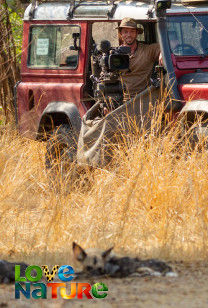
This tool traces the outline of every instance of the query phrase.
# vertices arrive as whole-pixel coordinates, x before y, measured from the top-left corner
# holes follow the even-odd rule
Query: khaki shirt
[[[147,45],[139,43],[135,52],[135,53],[130,56],[130,72],[122,73],[121,81],[125,84],[126,88],[124,98],[125,100],[134,97],[138,93],[142,91],[146,88],[149,83],[153,67],[155,61],[158,61],[160,52],[160,48],[158,43]]]

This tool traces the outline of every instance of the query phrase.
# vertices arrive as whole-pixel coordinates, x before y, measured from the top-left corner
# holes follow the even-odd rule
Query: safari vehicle
[[[93,90],[91,57],[102,40],[109,40],[112,46],[118,46],[119,42],[116,28],[121,20],[125,17],[131,17],[137,20],[139,26],[143,29],[143,33],[138,36],[138,40],[143,43],[150,44],[159,41],[163,57],[163,62],[170,80],[172,92],[172,98],[169,105],[169,109],[176,113],[185,111],[192,119],[195,112],[208,113],[208,7],[204,1],[192,1],[192,4],[172,3],[168,0],[157,0],[153,3],[146,1],[74,1],[60,2],[45,2],[38,4],[34,2],[27,7],[24,15],[23,42],[21,68],[21,80],[16,86],[16,111],[18,127],[21,133],[30,138],[45,140],[49,143],[47,147],[51,154],[56,151],[51,151],[53,137],[57,136],[62,149],[66,151],[69,158],[73,159],[76,153],[76,143],[81,127],[81,119],[85,114],[96,102],[96,96]]]

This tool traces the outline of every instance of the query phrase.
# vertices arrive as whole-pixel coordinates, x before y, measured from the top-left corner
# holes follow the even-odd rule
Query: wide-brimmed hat
[[[135,19],[127,17],[123,19],[120,24],[117,28],[118,29],[124,28],[128,28],[137,29],[139,34],[142,34],[143,33],[143,29],[140,27],[138,27],[138,25]]]

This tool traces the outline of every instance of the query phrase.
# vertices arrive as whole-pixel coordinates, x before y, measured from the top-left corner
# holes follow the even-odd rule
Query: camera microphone
[[[108,53],[109,52],[111,47],[111,43],[107,40],[102,40],[100,44],[100,48],[103,53]]]

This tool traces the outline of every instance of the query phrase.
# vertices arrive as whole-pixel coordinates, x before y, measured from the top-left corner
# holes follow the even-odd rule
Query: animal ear
[[[107,250],[102,253],[102,258],[104,259],[110,254],[114,247],[112,246],[111,248]]]
[[[73,242],[72,246],[74,255],[77,260],[81,262],[83,262],[87,255],[87,254],[79,245],[74,242]]]

